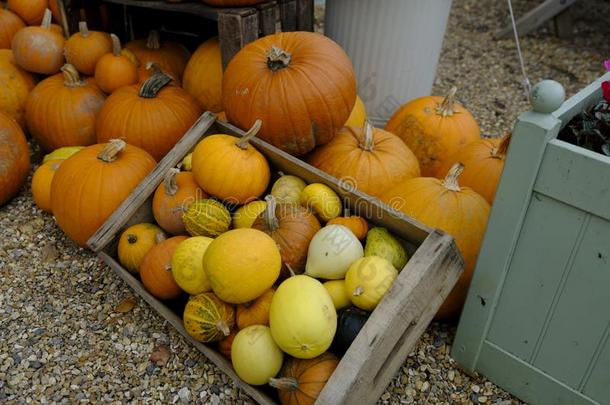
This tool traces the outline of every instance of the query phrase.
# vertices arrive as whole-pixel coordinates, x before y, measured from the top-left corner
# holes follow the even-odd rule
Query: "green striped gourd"
[[[235,322],[235,312],[233,306],[222,301],[214,293],[208,292],[191,297],[184,310],[183,319],[185,330],[197,341],[206,343],[219,341],[230,335],[230,331]]]
[[[186,212],[184,213],[182,218],[188,233],[193,236],[200,236],[215,237],[229,230],[232,218],[230,213],[222,203],[212,199],[197,200],[190,204]]]

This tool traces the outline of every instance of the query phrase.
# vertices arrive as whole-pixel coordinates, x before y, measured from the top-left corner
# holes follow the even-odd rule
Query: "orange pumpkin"
[[[232,330],[231,331],[230,335],[226,337],[218,342],[218,351],[225,357],[230,360],[231,358],[231,348],[234,340],[239,330],[236,328]]]
[[[7,49],[0,49],[0,111],[9,115],[19,123],[23,127],[25,127],[25,109],[27,97],[35,85],[35,79],[31,74],[17,66],[14,59],[12,51]]]
[[[249,128],[258,118],[263,121],[260,138],[293,155],[302,155],[312,150],[315,146],[328,143],[349,117],[356,100],[356,82],[351,62],[339,45],[323,35],[309,32],[286,32],[263,37],[245,46],[234,56],[224,73],[222,92],[223,105],[229,121],[242,128]]]
[[[268,195],[265,199],[268,203],[266,208],[253,223],[252,228],[262,231],[271,236],[278,246],[282,260],[282,266],[280,278],[287,278],[295,274],[301,274],[305,271],[308,249],[311,240],[321,227],[317,218],[310,210],[297,204],[277,204],[275,197]]]
[[[163,183],[158,186],[154,194],[152,204],[153,214],[157,223],[167,232],[174,235],[186,234],[186,231],[182,216],[190,204],[197,199],[206,199],[208,197],[198,185],[195,181],[191,172],[181,172],[177,169],[170,169],[165,178]]]
[[[509,134],[501,139],[481,139],[470,143],[446,160],[444,164],[440,166],[436,174],[436,178],[441,178],[446,175],[452,164],[459,162],[465,165],[464,170],[460,177],[460,184],[471,188],[485,198],[489,204],[492,204],[502,172],[510,140],[511,135]]]
[[[145,66],[150,62],[155,62],[159,64],[162,70],[166,72],[174,78],[181,79],[190,55],[187,49],[182,45],[176,42],[166,41],[161,42],[159,32],[155,30],[151,30],[147,39],[134,40],[126,44],[124,47],[133,52],[139,61],[141,66]]]
[[[149,223],[141,223],[130,226],[122,233],[119,239],[117,250],[117,254],[119,261],[123,267],[133,274],[138,274],[140,266],[146,255],[152,247],[166,239],[165,233],[156,225]]]
[[[147,80],[144,84],[122,87],[109,96],[98,116],[96,126],[96,131],[98,142],[105,142],[115,137],[119,137],[132,145],[138,146],[151,154],[157,161],[164,157],[200,116],[201,111],[196,101],[182,88],[175,86],[166,86],[172,79],[163,73],[158,73]]]
[[[15,33],[21,29],[25,27],[25,25],[18,15],[9,10],[4,9],[0,5],[0,49],[10,49],[12,40]]]
[[[30,157],[28,145],[24,134],[18,123],[5,113],[0,112],[0,207],[11,199],[19,192],[29,173]]]
[[[85,246],[86,242],[142,180],[157,164],[150,155],[141,149],[119,140],[113,140],[109,143],[93,145],[81,150],[63,162],[54,177],[51,188],[51,208],[59,226],[67,235],[81,246]]]
[[[105,95],[95,84],[93,79],[82,80],[74,67],[67,63],[62,69],[62,73],[48,78],[39,83],[31,92],[26,103],[26,119],[28,130],[44,151],[49,151],[66,146],[84,146],[96,143],[95,128],[96,119],[105,101]]]
[[[426,177],[410,179],[397,185],[382,195],[381,199],[386,202],[394,208],[399,210],[432,228],[438,228],[453,236],[465,262],[465,269],[461,277],[437,313],[437,319],[447,319],[456,317],[460,312],[466,297],[467,290],[470,283],[489,215],[490,207],[486,200],[470,188],[462,187],[457,183],[464,166],[457,162],[451,169],[444,180]]]
[[[8,8],[16,14],[20,16],[23,21],[28,25],[38,25],[42,22],[45,11],[48,5],[47,0],[8,0],[7,2]]]
[[[33,174],[31,188],[33,199],[37,206],[42,210],[51,214],[51,186],[54,175],[59,168],[63,160],[50,160],[39,166]]]
[[[256,325],[262,325],[269,326],[269,312],[273,295],[275,291],[271,288],[254,300],[247,303],[241,304],[238,305],[236,311],[236,321],[238,329],[243,329],[249,326]]]
[[[178,298],[184,291],[176,284],[171,271],[171,259],[175,250],[179,243],[187,239],[187,236],[176,236],[165,240],[153,246],[148,252],[141,263],[139,272],[141,280],[145,288],[155,297],[166,300]]]
[[[112,52],[113,45],[109,34],[97,31],[90,31],[85,20],[79,23],[79,32],[72,35],[66,42],[64,51],[67,63],[74,65],[78,71],[86,75],[93,75],[98,61],[105,54]]]
[[[368,222],[363,218],[359,216],[353,215],[349,215],[349,211],[347,208],[343,217],[338,217],[334,218],[327,222],[327,225],[335,224],[338,225],[342,225],[350,229],[359,240],[363,240],[366,236],[369,229]]]
[[[32,26],[23,28],[14,35],[12,42],[12,48],[17,65],[30,72],[49,75],[57,73],[64,63],[64,57],[63,50],[65,41],[62,35],[51,28],[51,12],[47,9],[40,27]]]
[[[219,41],[217,36],[206,41],[198,47],[190,59],[186,67],[183,79],[183,87],[193,96],[197,99],[201,108],[206,111],[218,112],[222,111],[222,102],[221,98],[223,69]]]
[[[111,39],[113,46],[112,53],[108,53],[102,56],[98,61],[95,68],[95,79],[98,86],[105,92],[109,94],[121,87],[132,85],[138,82],[138,72],[136,64],[127,56],[122,53],[120,39],[114,34],[110,34]]]
[[[378,196],[392,186],[400,182],[420,175],[420,169],[417,159],[408,147],[394,134],[375,128],[367,121],[364,128],[346,127],[340,130],[331,142],[315,150],[308,160],[310,164],[345,182],[347,187],[353,187],[373,196]]]
[[[339,362],[339,358],[328,352],[326,352],[319,356],[311,359],[305,359],[288,358],[284,364],[277,378],[272,378],[269,383],[273,387],[278,389],[279,398],[282,405],[313,405],[329,379],[337,367]]]
[[[138,71],[138,82],[143,83],[147,80],[154,75],[159,73],[163,73],[167,75],[172,79],[169,84],[174,85],[180,86],[181,84],[179,79],[173,74],[163,70],[161,66],[156,62],[147,62],[146,64],[139,66]]]
[[[57,1],[58,0],[49,0],[48,3],[48,7],[52,12],[53,17],[57,22],[61,22],[61,15]]]

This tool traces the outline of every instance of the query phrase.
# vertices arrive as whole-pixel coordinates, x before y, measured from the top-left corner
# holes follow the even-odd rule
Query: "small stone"
[[[191,395],[189,390],[187,387],[183,387],[178,391],[178,395],[182,403],[185,404],[189,403],[190,399],[190,395]]]
[[[213,396],[212,394],[211,401],[212,405],[219,405],[220,403],[220,399],[218,395],[214,394]]]
[[[481,403],[486,403],[488,399],[486,396],[479,396],[478,398],[478,402]]]
[[[197,362],[191,359],[187,359],[185,362],[185,366],[190,368],[194,367],[197,363]]]
[[[448,379],[449,381],[453,381],[455,377],[455,372],[454,370],[450,370],[448,373]]]
[[[385,392],[381,397],[382,400],[386,401],[390,399],[391,398],[391,394],[387,392]]]
[[[30,363],[29,367],[37,370],[40,369],[43,365],[40,361],[36,360],[31,362]]]
[[[479,393],[480,391],[480,387],[477,385],[473,385],[472,384],[471,389],[474,393]]]
[[[156,366],[154,363],[149,363],[147,367],[146,368],[146,374],[150,376],[151,376],[154,374],[157,367]]]
[[[420,390],[421,392],[425,392],[428,391],[428,390],[430,386],[429,382],[426,381],[421,385]]]

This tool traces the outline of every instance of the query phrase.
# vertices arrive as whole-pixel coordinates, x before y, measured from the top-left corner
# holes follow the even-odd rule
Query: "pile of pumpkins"
[[[274,182],[268,160],[249,142],[261,129],[261,121],[257,121],[242,139],[224,134],[207,135],[197,146],[182,167],[170,169],[152,196],[152,207],[155,223],[141,223],[128,227],[118,239],[117,258],[124,268],[136,275],[151,294],[161,300],[178,300],[188,294],[189,298],[183,313],[184,327],[191,336],[200,342],[217,344],[220,352],[230,358],[237,374],[246,382],[255,385],[270,384],[278,389],[283,403],[313,403],[344,353],[407,262],[407,253],[401,242],[384,228],[370,227],[365,219],[344,211],[342,201],[332,188],[320,183],[307,184],[299,177],[281,174]]]

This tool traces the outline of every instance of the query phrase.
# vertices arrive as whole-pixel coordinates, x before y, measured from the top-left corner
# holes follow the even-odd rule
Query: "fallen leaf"
[[[160,345],[155,346],[151,355],[148,361],[152,362],[158,366],[165,366],[169,360],[171,354],[168,346],[162,344],[158,344]]]
[[[125,298],[116,306],[115,311],[121,313],[126,313],[133,309],[135,306],[137,302],[137,298],[134,296],[130,296],[126,298]]]

